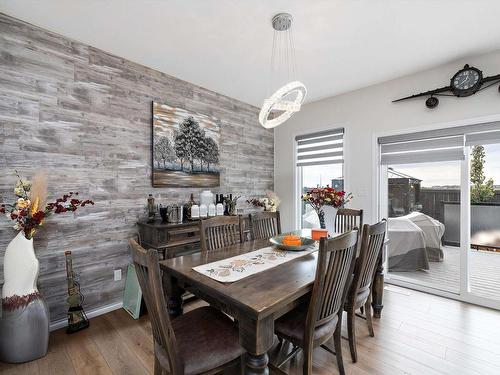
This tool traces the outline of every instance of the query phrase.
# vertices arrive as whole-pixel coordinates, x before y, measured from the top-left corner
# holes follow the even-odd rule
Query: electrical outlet
[[[114,281],[120,281],[122,278],[122,270],[120,269],[115,269],[114,272]]]

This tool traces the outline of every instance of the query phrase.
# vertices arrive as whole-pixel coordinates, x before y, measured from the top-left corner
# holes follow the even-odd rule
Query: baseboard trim
[[[90,319],[110,312],[119,309],[123,307],[123,302],[119,302],[112,304],[108,305],[88,311],[86,316]],[[63,319],[51,323],[49,327],[50,331],[52,331],[60,329],[65,327],[69,324],[68,323],[67,319]]]

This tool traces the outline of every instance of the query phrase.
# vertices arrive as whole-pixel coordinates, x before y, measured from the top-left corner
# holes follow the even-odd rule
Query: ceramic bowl
[[[304,237],[300,237],[301,241],[301,245],[299,246],[295,246],[285,245],[282,243],[285,236],[285,234],[273,237],[268,240],[274,245],[280,249],[290,251],[301,251],[305,250],[309,248],[315,244],[315,241],[309,238]]]

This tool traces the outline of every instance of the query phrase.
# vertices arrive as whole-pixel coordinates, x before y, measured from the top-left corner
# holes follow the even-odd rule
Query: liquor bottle
[[[224,215],[228,215],[228,207],[227,200],[229,196],[225,196],[221,195],[224,209]]]
[[[194,204],[195,204],[193,192],[190,195],[190,200],[184,206],[185,216],[187,220],[191,219],[191,209]]]
[[[216,215],[219,216],[223,216],[224,214],[223,195],[221,194],[217,194],[216,201]]]

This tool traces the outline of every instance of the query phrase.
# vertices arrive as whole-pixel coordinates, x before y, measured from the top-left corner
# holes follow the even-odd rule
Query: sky
[[[422,180],[421,185],[423,187],[443,186],[452,185],[460,185],[460,161],[451,161],[449,162],[442,162],[419,164],[392,165],[391,167],[395,170],[409,175]],[[493,178],[495,185],[500,185],[500,144],[484,145],[486,155],[485,160],[485,172],[486,178]]]
[[[311,187],[331,185],[331,180],[334,179],[341,178],[343,175],[342,168],[342,164],[334,164],[330,165],[310,166],[302,167],[303,187]]]

